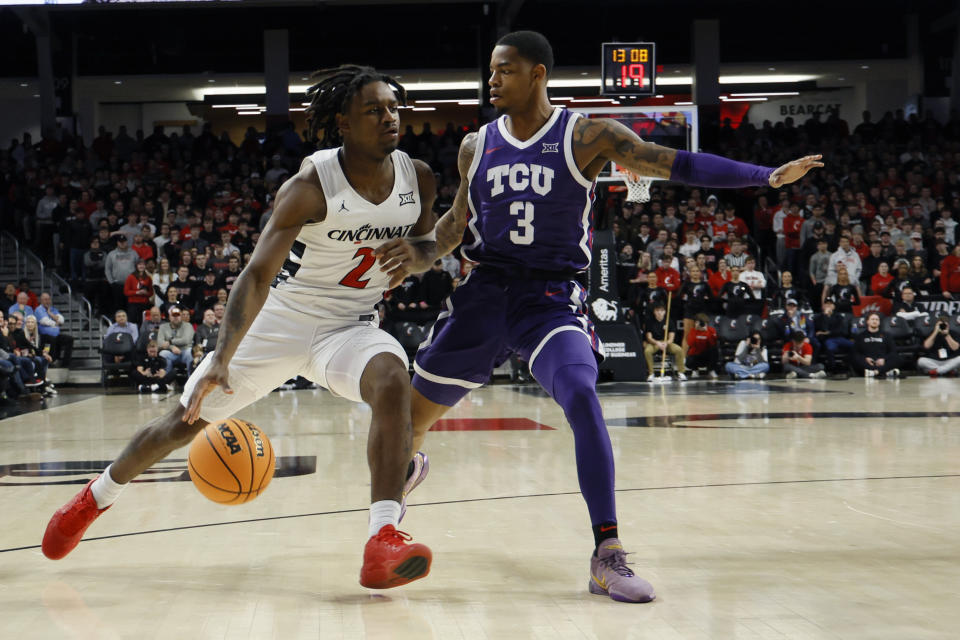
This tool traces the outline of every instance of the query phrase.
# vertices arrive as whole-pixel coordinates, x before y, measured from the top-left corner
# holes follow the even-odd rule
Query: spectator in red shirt
[[[948,299],[953,299],[954,295],[960,293],[960,242],[953,249],[950,255],[943,259],[940,266],[941,272],[940,279],[943,296]]]
[[[710,224],[711,234],[715,237],[721,234],[728,237],[733,231],[733,226],[728,223],[725,219],[722,211],[716,211],[714,220]]]
[[[697,370],[704,367],[708,369],[708,373],[711,378],[717,378],[720,370],[720,362],[717,330],[709,325],[709,317],[704,313],[698,313],[694,319],[694,325],[687,337],[688,351],[687,349],[686,367],[693,375],[697,375]]]
[[[806,333],[796,330],[790,334],[790,338],[784,344],[782,356],[782,363],[787,379],[799,378],[826,378],[823,364],[812,362],[813,356],[813,348],[807,339]]]
[[[786,268],[793,272],[797,272],[799,265],[800,250],[801,246],[800,239],[801,229],[804,222],[804,219],[795,203],[791,203],[788,208],[786,217],[783,222],[784,239],[786,252],[785,256]]]
[[[775,244],[775,235],[773,232],[773,220],[776,210],[769,206],[767,196],[762,195],[757,198],[757,205],[754,211],[754,231],[755,239],[766,255],[773,255]]]
[[[97,208],[96,202],[92,200],[90,192],[87,189],[81,192],[80,200],[78,205],[86,214],[87,219]]]
[[[870,282],[870,289],[873,295],[881,296],[885,296],[888,287],[894,278],[890,272],[888,262],[879,262],[877,273],[872,276]]]
[[[124,291],[128,304],[127,310],[128,316],[137,321],[142,317],[143,312],[150,309],[153,292],[152,280],[145,270],[145,261],[141,259],[137,261],[135,271],[127,276],[124,285]]]
[[[682,280],[679,271],[669,266],[674,257],[670,256],[664,255],[660,257],[660,265],[656,270],[658,286],[669,292],[676,293],[680,288],[682,284]]]
[[[130,248],[137,253],[141,260],[145,261],[154,257],[154,250],[151,244],[144,243],[142,234],[135,234],[133,243]]]
[[[709,206],[703,205],[699,206],[696,218],[696,222],[704,229],[708,229],[715,220],[715,215]]]
[[[16,290],[17,295],[22,292],[27,294],[28,298],[27,305],[35,309],[39,304],[39,300],[36,294],[30,290],[29,280],[25,279],[21,279]]]
[[[731,272],[728,264],[723,259],[717,263],[719,270],[711,274],[708,279],[708,282],[714,295],[718,299],[726,283],[731,282]]]
[[[854,232],[851,245],[860,257],[862,261],[868,257],[871,252],[869,244],[864,241],[863,232]]]
[[[226,232],[230,233],[232,237],[236,233],[239,228],[238,226],[239,216],[235,213],[231,213],[228,218],[228,223],[220,226],[218,229],[221,233]]]
[[[743,220],[736,216],[736,207],[731,203],[725,204],[724,211],[725,221],[728,226],[728,233],[734,233],[739,237],[744,237],[749,235],[749,229]]]

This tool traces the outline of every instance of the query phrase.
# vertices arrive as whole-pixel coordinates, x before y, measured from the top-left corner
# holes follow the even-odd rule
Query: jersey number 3
[[[353,288],[362,289],[366,287],[369,282],[369,278],[365,279],[361,279],[371,267],[373,267],[376,261],[373,248],[365,247],[357,250],[353,258],[362,257],[360,264],[349,272],[338,284]]]
[[[517,229],[511,230],[509,236],[512,243],[519,245],[529,245],[533,243],[534,239],[534,229],[533,225],[534,209],[532,202],[515,201],[510,204],[510,212],[511,216],[517,216]]]

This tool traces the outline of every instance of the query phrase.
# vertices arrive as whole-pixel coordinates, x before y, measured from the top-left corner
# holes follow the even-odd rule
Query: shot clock
[[[601,84],[601,95],[638,96],[655,95],[655,79],[656,71],[654,43],[602,43]]]

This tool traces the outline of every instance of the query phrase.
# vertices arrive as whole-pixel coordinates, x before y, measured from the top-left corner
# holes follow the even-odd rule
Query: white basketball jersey
[[[273,284],[277,296],[298,306],[305,312],[325,318],[356,318],[371,314],[387,288],[390,279],[380,268],[373,254],[375,249],[389,240],[408,236],[421,214],[419,187],[415,168],[407,153],[397,150],[390,155],[394,164],[395,178],[392,192],[381,204],[375,205],[363,198],[354,190],[345,177],[338,155],[340,148],[319,150],[309,157],[318,173],[326,201],[327,211],[325,221],[304,225],[292,247],[289,255]]]

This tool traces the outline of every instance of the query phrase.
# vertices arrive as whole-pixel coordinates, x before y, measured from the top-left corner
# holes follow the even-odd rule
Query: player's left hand
[[[409,275],[411,266],[415,259],[415,251],[412,245],[404,239],[398,238],[389,241],[377,248],[373,254],[378,257],[381,272],[386,272],[390,278],[389,289],[396,287]]]
[[[812,168],[819,168],[824,166],[821,154],[807,156],[787,163],[775,170],[770,176],[768,180],[771,187],[778,188],[786,184],[792,183],[800,179],[809,172]]]

